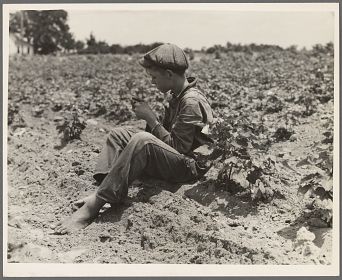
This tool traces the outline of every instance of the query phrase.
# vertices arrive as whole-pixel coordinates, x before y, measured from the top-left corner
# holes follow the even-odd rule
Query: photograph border
[[[334,212],[333,223],[339,225],[334,230],[334,239],[338,238],[335,242],[339,244],[339,251],[337,257],[338,263],[333,265],[333,269],[327,271],[324,268],[331,266],[311,265],[295,265],[293,272],[288,273],[288,266],[256,265],[251,265],[254,271],[242,276],[240,271],[246,271],[247,265],[195,265],[179,264],[175,265],[117,264],[13,264],[5,263],[6,255],[7,239],[5,235],[7,227],[7,205],[7,194],[4,181],[7,176],[7,158],[5,153],[7,145],[6,137],[7,133],[7,115],[7,100],[2,99],[2,122],[3,170],[2,174],[3,188],[3,196],[1,202],[4,210],[2,219],[3,225],[2,231],[3,243],[3,255],[2,259],[3,263],[3,276],[8,277],[68,277],[72,276],[83,277],[92,277],[96,276],[105,277],[121,276],[140,277],[159,277],[163,276],[167,277],[174,276],[205,277],[222,276],[239,277],[239,279],[248,279],[260,276],[284,276],[293,278],[301,276],[317,276],[319,272],[325,271],[324,277],[329,276],[336,276],[340,275],[340,237],[341,215],[336,215],[340,209],[340,198],[339,191],[334,193]],[[8,4],[13,5],[19,4],[32,6],[36,4],[42,7],[53,4],[61,5],[76,4],[134,4],[142,3],[159,4],[184,3],[181,1],[168,1],[167,3],[160,1],[150,1],[146,2],[136,1],[129,2],[123,1],[118,2],[106,1],[57,1],[50,1],[45,1],[3,1],[2,10],[3,22],[2,37],[3,41],[2,48],[3,54],[2,58],[3,72],[2,78],[3,98],[7,97],[7,84],[8,80],[4,79],[8,72],[8,55],[5,57],[6,47],[5,47],[8,25],[6,15]],[[340,86],[341,60],[340,55],[341,39],[338,33],[335,39],[335,63],[334,67],[335,83],[334,101],[339,101],[334,103],[334,173],[338,171],[338,176],[334,176],[334,189],[339,186],[340,150],[340,126],[339,117],[340,99],[339,92]],[[301,5],[294,1],[275,2],[271,1],[233,1],[237,4],[288,4]],[[339,1],[300,1],[300,3],[324,4],[339,4]],[[335,25],[335,33],[339,32],[340,22],[340,5],[338,5],[337,15]],[[187,1],[187,4],[214,4],[209,2],[196,1]],[[232,4],[232,1],[216,1],[214,2],[225,4]],[[273,270],[277,273],[265,274],[265,267],[269,270]],[[122,272],[129,270],[130,274],[128,275]],[[70,271],[70,274],[65,275],[65,271]],[[42,272],[42,266],[47,266]],[[77,271],[74,270],[77,265]],[[155,269],[153,266],[159,266]],[[226,266],[224,270],[222,266]],[[217,266],[219,266],[219,272]]]

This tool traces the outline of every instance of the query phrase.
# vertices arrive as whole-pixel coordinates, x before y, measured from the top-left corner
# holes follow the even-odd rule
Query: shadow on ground
[[[277,232],[277,234],[286,239],[293,241],[295,240],[297,235],[297,231],[302,227],[305,227],[315,234],[316,238],[313,242],[317,247],[321,248],[324,244],[326,235],[330,233],[332,229],[328,227],[323,228],[310,226],[308,225],[308,221],[310,217],[310,213],[304,213],[295,220],[288,226],[283,228]]]
[[[234,219],[241,216],[245,217],[248,215],[257,215],[258,211],[257,209],[258,204],[252,201],[247,193],[236,191],[227,191],[227,189],[221,186],[216,186],[214,180],[206,180],[193,185],[184,192],[184,195],[194,200],[203,205],[211,208],[216,211],[219,211],[228,217]]]
[[[175,193],[179,188],[182,184],[170,184],[166,182],[154,179],[144,178],[136,181],[130,187],[129,195],[122,203],[115,205],[111,205],[111,207],[104,210],[101,215],[95,222],[100,223],[113,222],[113,223],[121,221],[123,213],[125,212],[125,210],[132,206],[133,203],[137,202],[141,202],[145,203],[149,202],[150,198],[160,193],[165,190]]]

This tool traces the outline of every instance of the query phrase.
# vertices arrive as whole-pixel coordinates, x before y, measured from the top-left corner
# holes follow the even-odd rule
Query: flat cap
[[[183,50],[177,46],[173,44],[163,44],[145,54],[139,61],[140,65],[146,68],[148,68],[152,66],[156,66],[161,68],[179,71],[186,70],[189,66],[188,60]]]

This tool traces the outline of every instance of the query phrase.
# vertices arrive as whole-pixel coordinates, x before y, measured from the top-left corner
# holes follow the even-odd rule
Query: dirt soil
[[[80,140],[73,140],[63,147],[58,147],[59,139],[55,122],[57,113],[47,107],[42,114],[32,114],[33,104],[20,103],[20,113],[26,124],[15,128],[9,126],[8,137],[7,169],[8,185],[8,262],[33,263],[128,263],[144,264],[148,263],[203,264],[332,264],[332,228],[312,215],[309,205],[314,197],[299,195],[298,188],[302,176],[311,172],[306,165],[295,167],[299,162],[307,157],[324,138],[321,132],[326,130],[326,120],[333,118],[333,100],[317,105],[314,113],[304,118],[300,118],[293,128],[294,136],[289,140],[271,143],[269,155],[283,159],[278,171],[287,182],[280,195],[267,202],[255,201],[228,191],[214,183],[218,170],[211,168],[204,179],[191,185],[173,186],[154,181],[134,183],[130,189],[128,199],[121,205],[113,206],[105,205],[99,217],[86,229],[67,235],[55,235],[49,226],[75,211],[73,202],[94,191],[97,187],[92,176],[97,158],[108,133],[115,124],[102,116],[87,118],[87,126],[83,131]],[[267,121],[274,124],[278,122],[280,114],[270,114]],[[60,92],[60,99],[76,98],[69,91]],[[127,121],[120,124],[143,127],[143,122]],[[299,232],[303,232],[306,238],[300,238]]]
[[[98,219],[86,229],[70,235],[53,235],[49,225],[73,213],[72,202],[92,192],[96,187],[92,178],[92,172],[99,152],[111,125],[102,119],[92,119],[83,133],[82,141],[76,140],[60,150],[56,150],[57,134],[51,116],[44,118],[35,118],[30,115],[29,105],[23,112],[28,126],[18,129],[8,137],[8,183],[9,225],[8,229],[9,249],[8,257],[10,262],[147,263],[280,264],[331,263],[331,228],[309,228],[316,236],[314,243],[319,249],[318,255],[313,258],[304,256],[302,252],[295,247],[296,233],[303,226],[307,226],[308,219],[303,211],[305,204],[303,198],[297,194],[297,182],[295,175],[285,195],[286,199],[276,198],[270,203],[253,204],[242,200],[221,189],[216,190],[208,179],[194,184],[173,187],[154,184],[136,184],[130,189],[129,198],[123,205],[113,208],[107,205]],[[320,140],[320,116],[314,115],[296,129],[297,141],[284,143],[271,147],[274,154],[284,151],[298,158],[308,152],[313,143]],[[288,164],[295,166],[296,160],[289,159]],[[295,171],[288,169],[288,177]],[[326,108],[328,115],[332,108]]]

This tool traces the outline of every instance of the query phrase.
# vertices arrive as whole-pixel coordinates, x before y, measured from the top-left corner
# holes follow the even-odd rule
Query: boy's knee
[[[150,133],[146,132],[138,132],[132,137],[130,142],[135,144],[144,145],[145,145],[154,141],[155,137],[155,136]]]
[[[133,135],[132,140],[138,140],[136,141],[146,140],[150,140],[154,138],[155,136],[148,132],[142,131],[143,132],[139,132]]]
[[[125,138],[127,134],[127,130],[125,128],[121,127],[117,127],[113,129],[112,129],[110,133],[107,136],[107,141],[115,141],[115,142],[119,141],[119,143],[121,142],[123,138]]]

